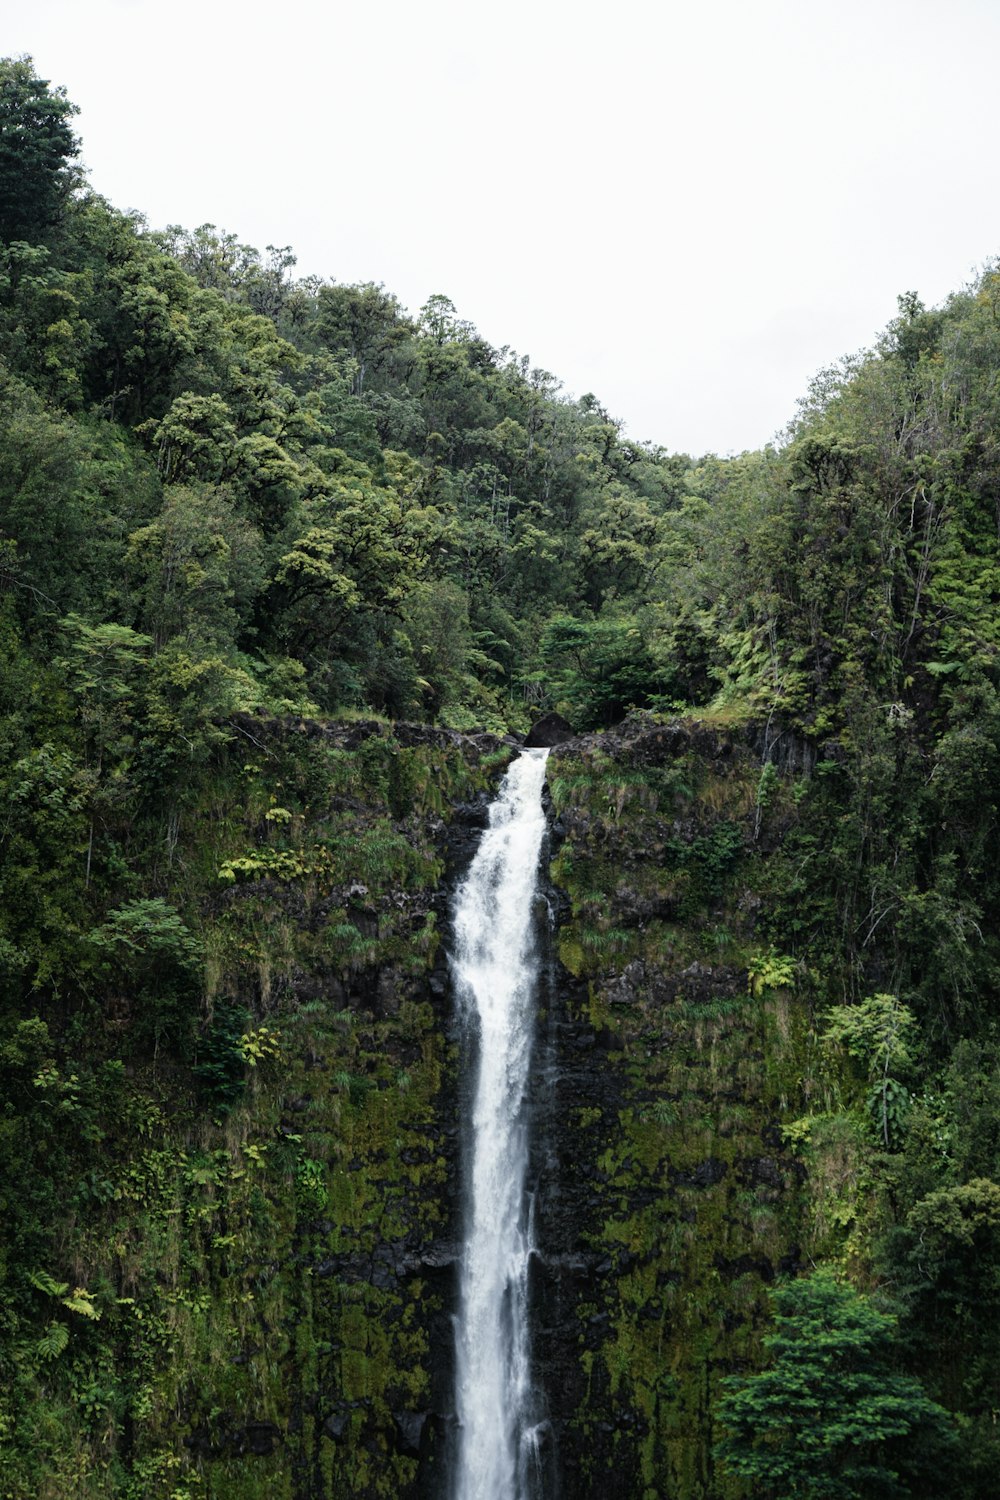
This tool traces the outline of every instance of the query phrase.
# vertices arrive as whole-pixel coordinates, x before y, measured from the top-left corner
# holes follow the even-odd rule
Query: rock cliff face
[[[783,1077],[806,1033],[782,989],[747,981],[768,951],[759,923],[770,849],[781,839],[781,797],[760,807],[761,759],[753,734],[736,739],[695,726],[664,726],[634,721],[615,733],[577,739],[554,750],[550,758],[554,854],[551,871],[557,957],[550,976],[539,1143],[541,1265],[537,1289],[539,1369],[549,1397],[562,1494],[568,1497],[706,1496],[729,1493],[713,1471],[711,1407],[721,1377],[745,1366],[757,1351],[767,1284],[797,1264],[803,1232],[803,1169],[782,1138]],[[802,764],[790,751],[788,777]]]
[[[801,747],[764,745],[761,734],[636,720],[611,733],[564,740],[552,750],[549,768],[551,830],[538,915],[543,971],[533,1085],[533,1175],[540,1247],[533,1291],[534,1355],[551,1416],[543,1451],[544,1494],[570,1500],[646,1500],[665,1493],[693,1500],[731,1493],[712,1466],[712,1407],[722,1377],[754,1361],[765,1316],[764,1291],[778,1272],[795,1268],[810,1230],[803,1166],[784,1141],[788,1079],[801,1073],[807,1019],[793,1007],[763,926],[771,861],[792,812],[789,790],[811,768]],[[330,1175],[328,1206],[314,1217],[299,1206],[283,1272],[295,1345],[281,1361],[284,1417],[259,1413],[224,1444],[203,1423],[192,1436],[206,1460],[226,1466],[225,1494],[253,1493],[237,1475],[258,1458],[297,1500],[342,1494],[444,1497],[454,1429],[452,1328],[461,1227],[458,1154],[459,1079],[446,952],[451,893],[473,854],[508,747],[397,726],[392,754],[454,754],[467,767],[486,752],[494,779],[432,811],[421,829],[438,862],[433,883],[392,882],[381,892],[357,880],[288,915],[313,931],[328,930],[338,910],[377,950],[368,964],[304,965],[291,984],[307,1077],[282,1104],[277,1130],[301,1136]],[[374,756],[381,732],[373,725],[324,732],[345,754]],[[762,752],[781,769],[762,779]]]
[[[762,738],[755,730],[734,737],[696,724],[663,726],[637,719],[616,732],[562,742],[549,761],[551,830],[539,914],[539,942],[545,952],[533,1081],[534,1119],[533,1168],[540,1250],[534,1285],[534,1354],[549,1410],[542,1494],[566,1497],[719,1496],[734,1492],[712,1468],[712,1408],[721,1378],[753,1362],[766,1316],[764,1291],[778,1273],[796,1269],[814,1227],[802,1163],[785,1142],[790,1079],[799,1075],[809,1041],[808,1016],[795,1008],[762,922],[771,862],[794,810],[790,792],[811,767],[803,746],[783,744],[778,783],[762,775]],[[432,1344],[438,1399],[432,1421],[447,1424],[450,1330],[439,1323]],[[450,836],[453,870],[471,853],[479,823],[476,804],[459,809]],[[454,1280],[441,1279],[443,1305],[454,1295]]]
[[[452,1410],[451,1329],[457,1238],[457,1078],[443,931],[452,883],[469,859],[513,743],[416,726],[248,720],[238,724],[239,748],[180,832],[176,855],[206,945],[208,988],[185,1056],[164,1053],[119,1075],[82,1197],[64,1231],[60,1255],[80,1286],[99,1290],[100,1321],[73,1331],[75,1367],[97,1382],[103,1362],[128,1371],[144,1422],[118,1424],[109,1406],[98,1444],[89,1408],[76,1401],[65,1409],[65,1444],[79,1454],[84,1478],[72,1490],[61,1468],[35,1492],[41,1496],[120,1494],[132,1500],[317,1500],[335,1496],[440,1495]],[[135,1025],[125,995],[114,1026]]]
[[[123,1078],[116,1127],[96,1153],[92,1190],[65,1231],[64,1259],[81,1286],[104,1287],[102,1323],[79,1330],[79,1347],[97,1370],[106,1347],[133,1371],[143,1427],[109,1425],[94,1465],[117,1466],[121,1493],[152,1500],[330,1500],[341,1496],[443,1500],[454,1428],[452,1325],[460,1235],[458,1127],[461,1090],[447,956],[451,892],[472,855],[514,742],[405,725],[244,724],[241,764],[228,772],[225,801],[212,791],[179,846],[200,899],[210,986],[192,1055]],[[757,1359],[767,1285],[822,1241],[824,1206],[786,1140],[802,1087],[825,1087],[803,1004],[791,1000],[789,967],[771,945],[766,918],[807,757],[790,742],[778,767],[762,774],[762,735],[635,719],[613,732],[563,741],[549,756],[551,830],[537,915],[544,960],[534,1064],[532,1166],[540,1249],[533,1282],[534,1358],[551,1417],[542,1454],[546,1500],[705,1500],[737,1493],[713,1472],[711,1411],[721,1378]],[[850,1143],[834,1142],[818,1175],[831,1191],[851,1174]],[[98,1454],[89,1419],[74,1407],[65,1416],[81,1453]]]

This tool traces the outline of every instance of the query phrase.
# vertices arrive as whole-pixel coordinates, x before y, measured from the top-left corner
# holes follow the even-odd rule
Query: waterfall
[[[531,1379],[527,1317],[528,1263],[534,1246],[531,1207],[526,1194],[527,1152],[526,1096],[534,1025],[534,997],[537,964],[532,933],[538,862],[545,825],[541,799],[547,750],[529,750],[512,763],[490,812],[490,822],[456,900],[454,969],[460,1014],[476,1073],[468,1118],[463,1122],[467,1200],[456,1344],[457,1411],[460,1432],[453,1500],[528,1500],[537,1459],[538,1433]]]

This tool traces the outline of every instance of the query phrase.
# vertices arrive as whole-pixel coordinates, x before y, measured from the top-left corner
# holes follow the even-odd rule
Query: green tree
[[[279,560],[267,601],[275,617],[273,627],[279,643],[297,654],[322,652],[324,663],[332,656],[355,662],[368,650],[367,635],[374,630],[376,646],[391,637],[403,601],[422,575],[441,542],[445,524],[437,508],[421,504],[418,467],[403,455],[386,454],[388,485],[380,486],[358,465],[355,474],[331,486],[328,496],[301,506],[300,530]]]
[[[203,962],[203,947],[172,906],[160,897],[133,899],[110,913],[102,925],[88,933],[88,942],[97,958],[100,974],[110,993],[120,996],[121,1009],[130,1013],[137,1037],[158,1047],[163,1040],[179,1045],[192,1040]]]
[[[46,741],[17,761],[0,776],[0,804],[4,809],[0,832],[0,997],[9,983],[15,994],[26,980],[36,988],[58,983],[75,958],[78,930],[83,919],[82,902],[84,862],[88,845],[88,811],[95,779],[72,753]]]
[[[824,1032],[826,1040],[844,1045],[850,1056],[862,1060],[866,1065],[870,1084],[867,1103],[885,1147],[889,1147],[906,1108],[908,1097],[906,1089],[892,1074],[912,1065],[911,1039],[916,1028],[916,1017],[895,995],[876,994],[856,1004],[840,1006],[831,1013]]]
[[[89,291],[89,278],[83,273],[67,273],[51,266],[49,249],[18,241],[0,251],[0,343],[11,366],[54,402],[70,409],[79,406],[83,392],[83,376],[91,341],[91,328],[81,309]]]
[[[20,609],[34,613],[43,608],[58,606],[61,613],[84,604],[96,528],[88,528],[87,508],[88,446],[83,431],[69,419],[46,409],[38,396],[19,381],[8,376],[0,364],[0,536],[16,543]]]
[[[292,286],[286,276],[297,260],[288,247],[268,245],[265,259],[255,247],[240,242],[235,234],[218,231],[214,224],[207,223],[190,232],[177,225],[168,226],[166,230],[152,235],[151,239],[181,264],[201,287],[217,291],[227,300],[246,303],[255,312],[277,320]]]
[[[633,498],[616,486],[615,491],[603,496],[594,519],[597,524],[589,525],[580,536],[580,560],[586,601],[592,608],[598,609],[605,597],[626,595],[641,587],[653,571],[658,533],[656,520],[645,502]]]
[[[568,615],[554,615],[542,630],[539,649],[548,701],[557,704],[579,728],[605,727],[621,720],[629,709],[647,707],[660,682],[655,665],[647,652],[639,624],[633,615],[603,616],[596,620],[580,620]]]
[[[86,884],[90,882],[96,819],[107,829],[129,801],[133,790],[129,776],[135,745],[134,734],[150,638],[124,626],[108,623],[90,627],[79,616],[71,615],[61,622],[68,646],[67,656],[57,661],[75,703],[85,751],[85,762],[94,779],[86,863]]]
[[[8,243],[14,240],[35,241],[55,223],[73,181],[67,163],[78,154],[79,145],[69,122],[78,111],[61,88],[51,89],[48,81],[37,77],[31,57],[0,59],[0,238]]]
[[[176,636],[224,647],[235,639],[264,580],[260,538],[254,527],[236,513],[227,493],[202,485],[189,487],[173,486],[167,490],[162,511],[156,520],[131,535],[126,561],[143,600],[143,613],[157,649]]]
[[[323,287],[318,294],[317,331],[321,340],[333,353],[345,356],[350,360],[353,393],[360,398],[364,394],[366,382],[378,377],[383,370],[390,369],[415,331],[414,326],[406,317],[397,299],[380,285],[368,283],[354,286],[334,285]]]
[[[822,1271],[779,1287],[774,1293],[775,1329],[765,1340],[770,1366],[750,1377],[729,1379],[716,1413],[725,1433],[716,1446],[716,1456],[730,1473],[749,1482],[758,1500],[867,1500],[920,1493],[921,1473],[955,1441],[946,1411],[928,1398],[918,1380],[894,1368],[892,1339],[896,1320],[849,1286]]]

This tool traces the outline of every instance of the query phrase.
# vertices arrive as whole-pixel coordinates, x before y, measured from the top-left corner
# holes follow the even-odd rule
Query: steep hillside
[[[551,831],[536,919],[544,962],[533,1084],[534,1355],[549,1404],[544,1485],[565,1500],[910,1495],[985,1500],[998,1492],[1000,1277],[1000,272],[994,262],[938,309],[907,293],[875,346],[819,376],[780,445],[732,459],[692,458],[628,441],[594,395],[565,399],[553,375],[484,340],[442,295],[412,316],[384,286],[296,278],[290,251],[259,252],[213,226],[155,231],[88,189],[75,167],[74,106],[24,59],[0,61],[0,1320],[0,1494],[8,1500],[285,1500],[442,1495],[454,1431],[452,1328],[459,1240],[458,1052],[446,953],[449,902],[505,766],[540,713],[569,721],[549,761]]]

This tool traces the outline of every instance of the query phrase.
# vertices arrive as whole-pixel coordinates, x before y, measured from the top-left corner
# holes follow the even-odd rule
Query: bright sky
[[[6,55],[33,54],[39,74],[64,87],[82,111],[77,123],[93,185],[119,207],[141,209],[151,225],[213,223],[254,245],[292,245],[300,274],[383,283],[413,312],[434,292],[445,292],[492,344],[508,344],[559,376],[570,394],[593,391],[632,436],[694,453],[759,447],[784,426],[816,370],[870,342],[896,311],[895,295],[912,288],[933,305],[1000,249],[1000,157],[996,150],[996,60],[1000,52],[998,0],[626,0],[378,0],[35,0],[7,8],[0,45]]]

